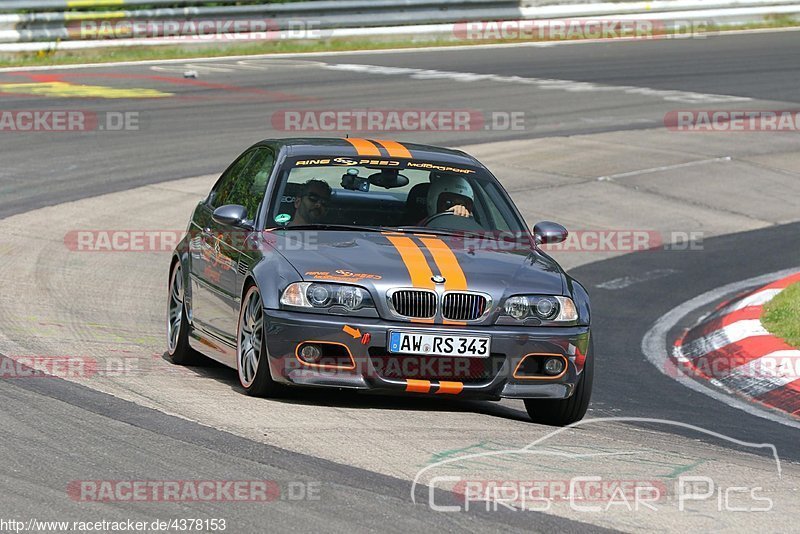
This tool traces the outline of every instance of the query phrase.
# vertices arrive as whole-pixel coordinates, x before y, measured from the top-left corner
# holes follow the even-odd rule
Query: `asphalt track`
[[[797,132],[743,139],[707,137],[687,139],[684,153],[715,145],[762,167],[749,167],[751,188],[739,200],[706,198],[709,186],[698,182],[688,209],[717,211],[671,227],[707,231],[702,250],[656,250],[601,259],[602,255],[570,259],[573,275],[590,288],[598,365],[590,417],[635,417],[679,421],[747,442],[774,444],[782,462],[784,478],[772,488],[777,508],[767,514],[729,514],[698,506],[689,514],[590,514],[558,509],[545,514],[505,512],[433,513],[425,504],[429,493],[418,488],[418,504],[411,504],[409,482],[419,468],[470,442],[521,447],[553,430],[524,423],[521,405],[374,398],[316,393],[282,402],[245,399],[228,370],[211,367],[187,375],[145,376],[129,383],[30,378],[0,381],[3,457],[0,461],[1,516],[81,520],[107,518],[226,517],[237,533],[263,530],[404,530],[434,526],[445,530],[578,531],[608,527],[627,531],[693,529],[731,531],[765,525],[771,530],[791,530],[797,518],[798,430],[745,413],[682,386],[654,368],[641,354],[641,338],[662,314],[705,291],[762,274],[800,266],[797,182]],[[0,340],[18,354],[52,354],[78,347],[103,351],[113,347],[149,357],[159,340],[93,340],[81,324],[94,312],[123,315],[118,308],[133,309],[132,327],[141,326],[143,335],[160,335],[134,293],[157,298],[166,268],[163,255],[114,256],[97,264],[111,272],[93,271],[94,260],[62,250],[64,230],[179,223],[209,180],[193,180],[188,188],[173,180],[213,174],[252,141],[274,135],[269,114],[281,109],[420,108],[473,108],[485,111],[528,111],[525,131],[407,133],[397,137],[454,146],[489,142],[487,150],[502,162],[503,147],[537,147],[576,142],[579,137],[656,140],[666,112],[680,108],[789,109],[798,107],[800,41],[794,32],[690,40],[406,53],[357,54],[263,62],[258,68],[220,67],[222,63],[116,67],[52,71],[73,83],[154,88],[177,96],[145,100],[3,95],[3,109],[71,109],[140,112],[141,131],[3,134],[0,222],[8,239],[2,250],[4,294],[0,316]],[[674,457],[729,486],[751,482],[770,470],[770,453],[659,422],[618,422],[579,431],[557,445],[587,450],[639,448],[648,452],[651,469],[659,458]],[[269,479],[284,489],[294,481],[318,482],[322,499],[267,503],[75,503],[65,492],[69,480]],[[596,90],[574,85],[545,89],[504,81],[461,82],[442,72],[473,73],[593,83]],[[664,99],[666,93],[635,94],[607,88],[621,85],[745,98],[690,103]],[[377,65],[439,71],[422,81],[411,73],[373,74],[323,66],[336,64]],[[639,227],[658,217],[634,192],[624,202],[640,206],[637,220],[603,220],[611,227]],[[579,191],[594,187],[561,169],[550,172],[544,160],[539,167]],[[67,328],[62,346],[58,330],[24,318],[58,314]],[[659,271],[663,273],[617,289],[598,288],[610,280]],[[258,410],[258,425],[213,415]],[[660,194],[680,202],[687,187],[677,179]],[[626,155],[603,153],[592,176],[608,176],[609,160]],[[508,178],[512,189],[540,176],[526,171]],[[109,278],[140,286],[103,294]],[[136,201],[175,193],[181,209],[171,209],[172,198],[148,205]],[[526,203],[522,188],[518,198],[528,219],[545,210]],[[2,72],[0,84],[26,81],[24,74]],[[597,464],[579,466],[571,476],[599,474]],[[770,196],[766,186],[774,173],[784,189]],[[335,425],[320,430],[307,420],[331,417]],[[659,191],[658,184],[634,181],[629,188]],[[183,80],[180,71],[198,69],[198,80]],[[675,328],[687,327],[703,310],[698,310]],[[159,191],[134,189],[170,181]],[[71,302],[95,301],[92,308],[71,307]],[[20,247],[36,250],[33,266]],[[35,228],[56,225],[56,233]]]

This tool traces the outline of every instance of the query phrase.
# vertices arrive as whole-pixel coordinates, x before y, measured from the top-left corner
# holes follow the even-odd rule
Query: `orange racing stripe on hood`
[[[400,255],[410,275],[412,286],[416,288],[434,289],[435,285],[432,280],[433,274],[429,265],[421,249],[414,242],[411,238],[394,235],[384,235],[394,246]]]
[[[445,290],[467,290],[467,283],[465,275],[455,255],[447,244],[439,238],[419,238],[430,252],[441,274],[445,279]]]

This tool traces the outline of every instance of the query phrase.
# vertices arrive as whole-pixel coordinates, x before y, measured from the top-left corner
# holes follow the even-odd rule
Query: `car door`
[[[211,277],[206,287],[206,294],[210,310],[206,325],[211,333],[231,346],[235,344],[239,304],[242,281],[252,259],[246,250],[247,237],[252,229],[219,223],[211,219],[207,233],[213,246],[205,270]],[[226,195],[216,199],[215,208],[224,205],[240,205],[246,208],[248,220],[251,226],[256,219],[274,166],[275,154],[270,147],[257,147],[242,170],[238,172],[231,188],[225,191]]]
[[[261,147],[248,165],[246,182],[250,184],[248,188],[240,193],[236,203],[246,207],[248,219],[255,222],[265,199],[265,195],[275,170],[277,152],[269,147]],[[261,254],[260,250],[254,248],[258,241],[251,240],[242,235],[232,243],[233,258],[237,267],[235,287],[232,293],[237,320],[244,281],[250,269],[259,258]],[[234,336],[237,325],[233,323],[232,327]]]
[[[230,263],[225,258],[225,250],[222,246],[212,214],[217,207],[227,204],[227,200],[256,150],[248,150],[229,166],[214,186],[205,201],[199,205],[195,212],[190,229],[192,240],[191,281],[192,309],[192,322],[195,329],[221,338],[220,332],[213,325],[218,324],[229,311],[224,304],[225,299],[221,298],[225,268]]]

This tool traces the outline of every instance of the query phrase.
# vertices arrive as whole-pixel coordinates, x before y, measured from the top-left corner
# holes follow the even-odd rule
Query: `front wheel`
[[[566,399],[524,399],[526,409],[532,421],[536,423],[558,426],[565,426],[578,421],[584,417],[590,401],[593,381],[594,353],[592,340],[590,340],[589,348],[586,355],[584,368],[578,383],[572,395]]]
[[[263,306],[263,302],[257,286],[253,285],[248,288],[242,301],[237,330],[237,369],[240,382],[246,394],[253,396],[273,396],[278,393],[280,386],[271,377],[265,339],[265,326]]]

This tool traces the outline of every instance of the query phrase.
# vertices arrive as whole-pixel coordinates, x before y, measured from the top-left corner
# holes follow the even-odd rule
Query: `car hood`
[[[431,285],[428,269],[432,275],[445,275],[444,289],[455,289],[461,271],[468,290],[488,293],[496,301],[515,293],[564,295],[565,285],[561,269],[551,258],[537,251],[514,244],[484,239],[480,240],[453,236],[342,231],[276,231],[270,235],[272,244],[292,265],[304,280],[329,281],[355,283],[380,294],[397,287],[425,287],[420,281]]]

